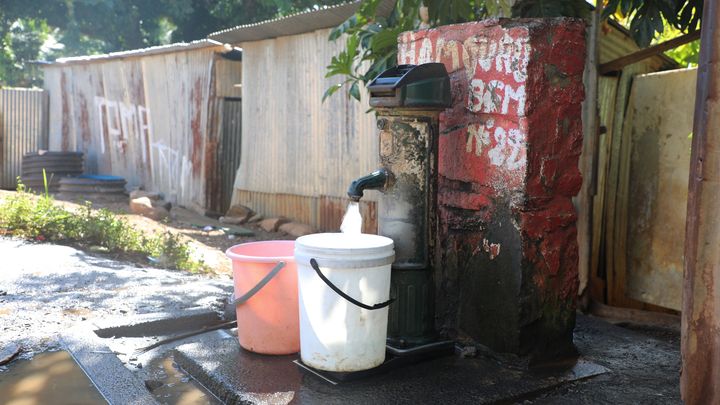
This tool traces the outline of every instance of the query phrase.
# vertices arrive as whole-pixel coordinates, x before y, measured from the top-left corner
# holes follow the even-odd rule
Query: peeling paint
[[[488,20],[402,34],[399,38],[399,63],[416,63],[429,60],[443,62],[451,75],[452,98],[456,106],[444,112],[440,120],[439,173],[440,270],[436,272],[439,326],[451,334],[458,330],[497,350],[543,355],[568,350],[571,346],[578,277],[576,216],[571,199],[579,190],[581,179],[577,166],[582,140],[580,103],[583,98],[582,75],[584,64],[584,23],[571,19]],[[459,298],[448,293],[453,285],[460,290]],[[506,325],[498,329],[499,318]],[[554,46],[559,40],[564,47]],[[526,338],[534,333],[535,339]]]

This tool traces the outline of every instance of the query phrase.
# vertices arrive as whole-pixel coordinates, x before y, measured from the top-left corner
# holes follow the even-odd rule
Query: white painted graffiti
[[[100,142],[101,152],[104,154],[106,150],[106,137],[113,147],[125,150],[129,138],[139,141],[139,147],[141,150],[143,161],[147,160],[147,147],[151,134],[151,121],[150,110],[144,106],[109,100],[103,97],[95,96],[95,103],[98,113],[99,120]]]
[[[473,79],[470,83],[470,89],[467,107],[470,111],[488,113],[499,112],[505,115],[509,112],[510,103],[514,102],[516,106],[514,110],[520,115],[524,112],[525,106],[525,86],[522,85],[515,89],[511,86],[499,80],[491,80],[486,83],[480,79]]]
[[[516,31],[512,33],[506,32],[496,38],[478,35],[467,39],[462,42],[440,38],[433,40],[427,37],[420,39],[412,32],[401,38],[399,57],[401,63],[443,62],[451,73],[464,67],[468,82],[468,95],[466,108],[471,112],[501,115],[512,115],[519,118],[525,115],[527,70],[531,49],[527,32]],[[472,124],[468,126],[467,133],[466,152],[487,157],[491,164],[513,170],[523,167],[526,163],[526,152],[524,147],[525,133],[520,129],[511,127],[518,124],[506,123],[501,126],[491,117],[482,124]]]
[[[175,150],[161,143],[152,143],[152,147],[156,157],[153,162],[153,166],[157,168],[157,176],[156,180],[171,198],[175,198],[180,194],[184,194],[184,184],[189,183],[192,173],[192,163],[184,154],[180,154]]]
[[[526,153],[524,147],[524,133],[519,129],[511,129],[507,130],[501,127],[495,125],[495,120],[489,119],[483,124],[469,124],[467,132],[466,153],[475,153],[476,156],[481,156],[487,148],[487,155],[491,163],[496,166],[502,166],[510,170],[514,170],[524,167],[526,162]],[[494,140],[494,146],[490,148],[493,143]]]
[[[528,38],[524,36],[514,38],[505,32],[501,40],[492,40],[488,38],[478,36],[467,39],[464,44],[464,65],[471,67],[465,71],[468,77],[469,85],[467,108],[473,112],[494,113],[506,114],[510,113],[510,103],[515,101],[515,107],[511,112],[519,116],[524,115],[526,98],[525,85],[527,78],[527,68],[530,49]],[[493,79],[478,78],[478,69],[484,73],[489,73]]]
[[[524,36],[512,37],[506,32],[500,40],[495,40],[480,36],[472,37],[468,39],[464,42],[464,47],[466,51],[466,58],[465,65],[469,78],[474,77],[476,72],[476,67],[480,67],[485,72],[493,71],[512,76],[516,83],[524,83],[527,79],[527,67],[531,49],[528,36]]]

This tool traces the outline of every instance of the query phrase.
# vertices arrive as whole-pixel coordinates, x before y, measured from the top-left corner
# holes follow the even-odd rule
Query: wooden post
[[[599,37],[601,22],[602,2],[599,2],[592,16],[592,22],[587,31],[586,43],[588,51],[583,80],[585,88],[585,99],[582,104],[583,130],[583,148],[579,163],[579,168],[583,178],[583,182],[579,193],[574,200],[578,214],[577,226],[578,232],[579,264],[578,262],[579,284],[578,294],[582,295],[592,277],[590,273],[591,261],[593,226],[593,201],[597,190],[598,132],[598,79]]]
[[[700,58],[698,72],[690,171],[686,233],[681,347],[682,361],[681,388],[682,398],[686,404],[720,404],[720,312],[720,59],[720,33],[717,28],[720,17],[717,0],[705,0],[702,23]]]

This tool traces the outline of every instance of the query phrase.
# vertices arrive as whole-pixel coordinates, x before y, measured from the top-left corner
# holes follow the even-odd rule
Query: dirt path
[[[214,219],[205,217],[192,211],[179,207],[173,207],[167,220],[157,221],[129,212],[129,201],[126,195],[112,197],[88,198],[95,209],[105,208],[119,215],[136,229],[148,234],[169,232],[181,235],[192,247],[197,257],[201,259],[209,266],[212,274],[223,276],[232,275],[231,262],[225,255],[225,251],[233,245],[252,241],[286,239],[294,239],[290,236],[280,232],[267,232],[255,224],[248,224],[241,226],[253,232],[252,236],[232,236],[221,229],[225,226]],[[78,210],[84,205],[82,198],[75,201],[55,200],[59,204],[69,210]],[[111,258],[129,260],[141,265],[152,266],[151,262],[136,258],[110,255]],[[0,190],[0,203],[17,193],[13,191]]]

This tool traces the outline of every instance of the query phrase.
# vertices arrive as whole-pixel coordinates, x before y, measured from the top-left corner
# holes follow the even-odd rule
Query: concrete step
[[[471,403],[476,404],[514,401],[523,399],[561,384],[598,375],[609,371],[604,367],[580,358],[574,365],[564,369],[545,370],[541,373],[532,372],[501,363],[490,357],[463,358],[456,354],[419,363],[361,380],[334,385],[316,376],[302,371],[293,362],[298,356],[270,356],[251,353],[240,348],[235,336],[229,332],[204,335],[202,340],[176,347],[174,356],[178,364],[223,401],[229,403],[288,403],[292,401],[305,404],[394,403]]]

